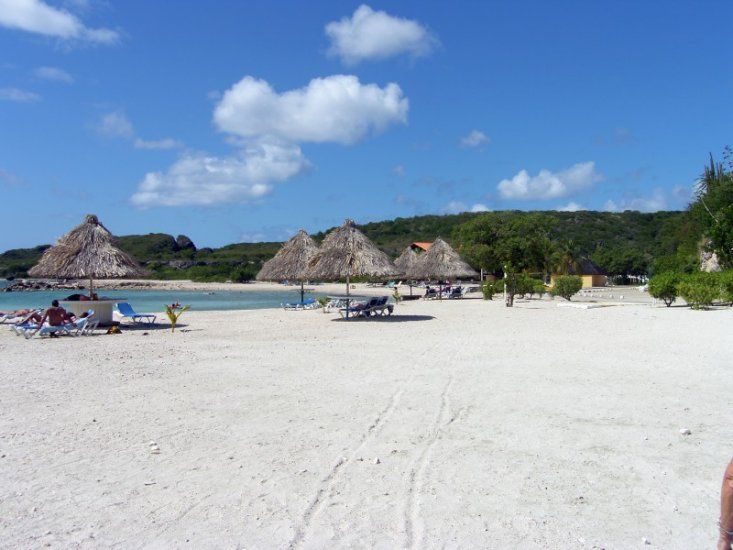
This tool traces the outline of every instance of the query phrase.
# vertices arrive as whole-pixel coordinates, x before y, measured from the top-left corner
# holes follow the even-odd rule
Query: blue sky
[[[728,38],[733,2],[543,2],[200,2],[0,0],[0,189],[3,199],[0,250],[54,241],[91,211],[116,234],[162,232],[187,234],[201,247],[251,240],[284,240],[301,227],[313,232],[338,224],[347,216],[363,222],[420,214],[492,209],[540,209],[653,210],[683,208],[710,152],[717,155],[733,140],[733,46]]]

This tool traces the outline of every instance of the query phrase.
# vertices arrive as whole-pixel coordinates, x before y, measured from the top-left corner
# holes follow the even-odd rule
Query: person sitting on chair
[[[47,309],[44,313],[38,324],[38,328],[36,332],[42,328],[46,320],[51,327],[61,326],[67,323],[67,318],[68,314],[64,308],[59,306],[58,300],[53,300],[50,308]],[[50,337],[57,337],[56,333],[51,333]]]

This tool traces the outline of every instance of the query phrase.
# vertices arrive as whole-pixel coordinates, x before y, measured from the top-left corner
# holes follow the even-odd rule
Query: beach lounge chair
[[[44,336],[71,334],[71,331],[75,329],[75,326],[72,322],[67,324],[53,326],[46,324],[39,329],[37,326],[25,329],[22,333],[26,339],[30,339],[36,336],[40,338]]]
[[[434,288],[429,288],[428,290],[427,288],[425,295],[422,297],[425,299],[434,299],[438,298],[438,289]]]
[[[392,315],[394,308],[394,304],[388,304],[389,297],[384,296],[376,300],[376,302],[370,307],[364,311],[363,316],[379,316]]]
[[[86,317],[77,319],[71,326],[69,332],[71,334],[79,336],[92,334],[99,324],[99,319],[94,314],[94,309],[89,309]]]
[[[350,317],[359,317],[361,316],[372,307],[373,307],[380,298],[372,298],[366,302],[357,303],[354,305],[350,305],[347,307],[343,307],[339,308],[339,313],[342,318],[346,318],[347,312]]]
[[[461,286],[454,286],[456,287],[452,287],[447,297],[450,299],[459,299],[463,297],[462,288]]]
[[[346,308],[340,308],[339,313],[343,319],[345,318],[347,310],[351,317],[365,317],[391,315],[394,309],[394,304],[388,304],[389,297],[373,297],[369,301]]]
[[[136,312],[129,303],[125,302],[116,303],[117,310],[121,315],[123,320],[127,318],[132,320],[136,324],[145,323],[150,324],[154,324],[156,319],[156,315],[152,313],[148,313],[140,314]]]
[[[315,309],[319,306],[314,298],[310,298],[303,301],[304,302],[286,303],[281,304],[282,308],[288,311],[295,311]]]
[[[18,317],[15,313],[16,312],[7,312],[9,313],[4,313],[0,314],[0,324],[11,323],[15,320],[19,318]]]
[[[75,335],[77,336],[89,334],[98,326],[99,320],[94,315],[94,310],[87,310],[87,316],[79,318],[72,322],[57,326],[53,326],[46,324],[39,329],[37,324],[19,325],[16,329],[16,334],[23,334],[27,340],[35,336],[42,337],[47,335],[50,336],[54,334],[59,335]]]

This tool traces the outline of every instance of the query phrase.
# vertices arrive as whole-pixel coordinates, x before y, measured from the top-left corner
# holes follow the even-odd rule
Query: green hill
[[[503,211],[449,215],[430,215],[368,223],[360,226],[367,236],[392,257],[396,256],[412,241],[431,241],[439,235],[459,249],[475,267],[491,270],[496,268],[485,253],[497,242],[509,238],[521,239],[531,231],[540,231],[555,246],[571,247],[574,255],[590,257],[610,273],[645,273],[652,269],[655,262],[694,263],[701,232],[687,212],[666,212],[644,213],[629,211],[618,213],[585,211],[575,212],[539,212]],[[198,281],[248,280],[252,279],[264,262],[275,254],[282,243],[274,242],[229,244],[220,248],[197,248],[187,237],[157,234],[120,236],[118,244],[148,268],[152,279],[190,278]],[[10,250],[0,255],[0,277],[24,277],[48,245],[33,248]],[[318,242],[325,236],[325,231],[313,235]]]

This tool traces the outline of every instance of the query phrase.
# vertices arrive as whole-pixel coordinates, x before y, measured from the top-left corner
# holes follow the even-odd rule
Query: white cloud
[[[132,142],[135,148],[149,150],[165,150],[183,147],[183,143],[177,140],[170,138],[166,138],[158,140],[147,140],[137,137],[133,125],[124,113],[120,111],[115,111],[103,115],[96,125],[96,130],[101,134],[107,137],[124,139]]]
[[[39,101],[42,97],[36,93],[11,87],[9,88],[0,88],[0,101],[5,101],[22,102],[26,103]]]
[[[66,84],[70,84],[74,82],[73,77],[67,72],[59,68],[53,67],[39,67],[32,72],[38,78],[55,82],[58,82]]]
[[[559,206],[555,209],[558,211],[565,212],[575,212],[584,210],[588,210],[584,206],[572,201],[563,206]]]
[[[5,185],[14,187],[15,186],[19,186],[23,184],[23,181],[19,177],[12,173],[2,169],[0,169],[0,183]]]
[[[69,40],[73,39],[103,44],[113,44],[119,40],[119,34],[115,31],[103,28],[93,29],[86,27],[80,19],[68,11],[51,6],[40,0],[0,0],[0,25],[9,28]]]
[[[460,201],[451,201],[442,208],[440,212],[447,214],[457,214],[465,212],[472,212],[476,213],[489,211],[489,208],[485,205],[481,203],[476,203],[469,207],[467,204]]]
[[[693,187],[689,186],[676,185],[673,189],[672,193],[675,199],[680,202],[684,202],[691,201],[695,195]]]
[[[448,214],[455,214],[467,211],[469,209],[465,203],[458,201],[451,201],[442,208],[441,212]]]
[[[502,180],[496,187],[503,198],[522,200],[543,200],[563,197],[575,192],[591,186],[595,183],[602,180],[603,176],[595,171],[594,161],[576,164],[565,170],[554,173],[544,169],[535,176],[530,176],[526,170],[522,170],[511,179]]]
[[[357,77],[349,75],[335,75],[327,77],[314,79],[305,87],[278,94],[266,81],[247,76],[226,91],[214,112],[214,122],[220,130],[245,138],[268,136],[291,142],[335,142],[347,144],[355,143],[369,133],[380,132],[393,123],[406,123],[409,104],[398,84],[391,83],[382,88],[374,84],[361,84]]]
[[[99,133],[108,137],[130,139],[134,139],[135,133],[132,124],[123,112],[115,111],[103,115],[97,124],[96,128]]]
[[[470,148],[474,148],[489,144],[491,139],[483,132],[475,129],[465,136],[461,138],[460,143],[462,147]]]
[[[378,133],[394,122],[406,122],[408,102],[397,84],[389,84],[383,88],[373,84],[362,85],[355,76],[336,75],[313,79],[307,86],[278,94],[266,81],[246,76],[226,91],[215,106],[213,117],[217,129],[228,134],[227,141],[243,149],[238,155],[222,158],[204,154],[185,154],[165,172],[147,173],[130,200],[139,207],[160,206],[208,205],[229,202],[246,202],[260,199],[272,191],[274,184],[283,182],[301,173],[310,166],[299,145],[304,142],[331,142],[352,144],[370,133]],[[165,148],[179,145],[174,140],[146,141],[136,137],[130,123],[129,133],[122,123],[121,136],[133,140],[137,148]]]
[[[395,165],[392,169],[392,173],[395,175],[399,177],[404,177],[406,174],[406,170],[404,166],[402,165]]]
[[[139,149],[154,150],[165,150],[179,148],[183,147],[183,143],[177,140],[171,138],[167,138],[159,140],[144,140],[139,138],[135,138],[134,142],[134,147]]]
[[[365,60],[376,60],[406,54],[414,58],[428,55],[439,43],[437,39],[427,28],[416,21],[389,15],[383,11],[375,11],[367,5],[361,5],[356,9],[351,18],[347,17],[328,23],[324,29],[331,42],[328,55],[339,57],[344,64],[353,65]]]
[[[273,183],[285,181],[306,170],[309,165],[299,147],[275,142],[263,141],[246,147],[238,156],[220,158],[201,154],[185,154],[165,172],[147,173],[130,201],[138,207],[162,206],[211,205],[224,202],[245,202],[260,199],[272,191]]]
[[[653,212],[666,209],[668,204],[665,192],[659,188],[655,188],[651,196],[645,197],[634,197],[629,199],[625,199],[618,203],[612,200],[607,200],[603,208],[605,211],[618,212],[629,210],[644,212]]]

